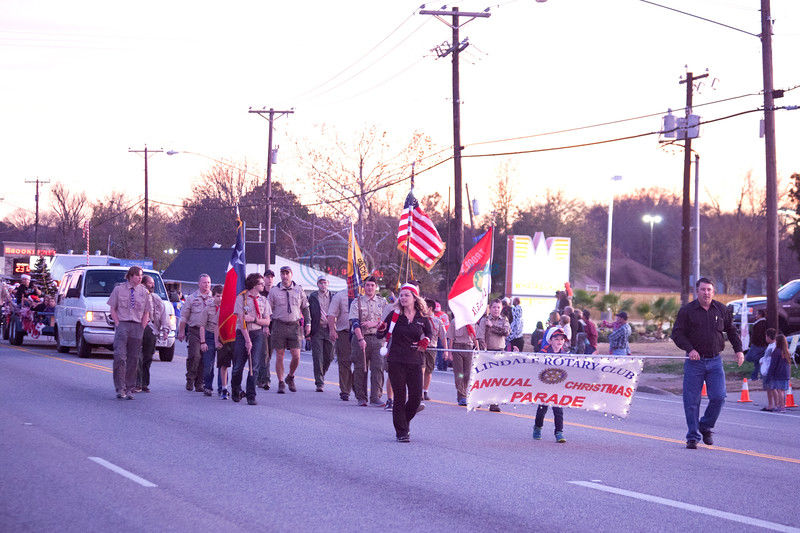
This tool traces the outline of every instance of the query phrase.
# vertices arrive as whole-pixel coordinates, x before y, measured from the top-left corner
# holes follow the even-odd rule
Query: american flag
[[[430,270],[442,256],[445,250],[445,245],[432,221],[421,209],[411,191],[405,200],[404,209],[400,219],[398,230],[398,249],[405,254],[407,245],[409,257],[425,269]]]

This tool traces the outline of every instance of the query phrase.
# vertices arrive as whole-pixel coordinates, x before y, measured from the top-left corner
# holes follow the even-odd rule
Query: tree
[[[90,220],[90,254],[94,249],[123,258],[140,258],[143,247],[143,239],[142,214],[139,208],[143,200],[134,200],[119,192],[112,192],[104,198],[92,203],[91,208],[92,212]]]
[[[51,278],[50,271],[43,256],[39,256],[31,273],[32,281],[41,289],[43,293],[53,295],[57,292],[57,286],[54,280]]]
[[[53,214],[52,221],[55,228],[55,248],[62,250],[82,248],[82,226],[88,212],[88,204],[85,192],[71,192],[62,182],[57,182],[50,190],[51,198],[50,202]]]
[[[790,226],[791,230],[789,247],[797,256],[800,261],[800,173],[793,173],[790,178],[792,183],[788,195],[790,201],[794,212]]]

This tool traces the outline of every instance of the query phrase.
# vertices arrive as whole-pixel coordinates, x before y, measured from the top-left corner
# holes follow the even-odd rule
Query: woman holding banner
[[[386,336],[387,344],[381,350],[381,355],[387,355],[387,369],[394,396],[392,412],[394,425],[398,442],[410,442],[410,422],[415,415],[422,399],[422,368],[424,355],[432,336],[431,322],[426,318],[428,313],[426,304],[419,296],[418,288],[414,285],[407,283],[401,287],[395,309],[383,320],[376,333],[380,337]]]

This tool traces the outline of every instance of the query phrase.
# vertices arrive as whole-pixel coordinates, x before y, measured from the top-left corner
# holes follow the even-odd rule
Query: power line
[[[301,94],[300,99],[314,92],[318,89],[323,87],[334,80],[367,57],[382,44],[398,31],[404,25],[413,18],[417,10],[415,9],[412,13],[387,35],[365,53],[352,63],[324,82],[316,86]]]
[[[518,155],[577,148],[605,144],[622,141],[635,139],[653,135],[658,135],[678,130],[677,127],[670,130],[662,131],[662,130],[643,133],[609,139],[571,145],[543,148],[497,153],[475,154],[464,155],[465,158],[496,157],[503,156]],[[698,125],[707,124],[740,116],[746,114],[764,111],[759,108],[733,114],[715,119],[699,122]]]
[[[397,49],[406,41],[420,30],[428,21],[427,18],[426,20],[399,42],[395,45],[363,68],[336,84],[315,95],[309,97],[307,101],[316,99],[340,87],[361,74],[373,66],[388,55]]]

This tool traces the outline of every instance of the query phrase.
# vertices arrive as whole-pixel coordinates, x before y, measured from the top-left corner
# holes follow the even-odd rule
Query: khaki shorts
[[[436,352],[435,350],[426,350],[424,356],[424,366],[427,373],[432,374],[435,366]]]
[[[301,340],[302,336],[301,327],[298,322],[294,323],[283,322],[278,320],[273,320],[270,329],[270,338],[272,342],[271,348],[280,350],[287,349],[299,349],[301,345]]]

